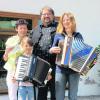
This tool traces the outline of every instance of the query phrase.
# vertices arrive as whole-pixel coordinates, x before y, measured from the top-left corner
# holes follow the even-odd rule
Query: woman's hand
[[[8,55],[5,53],[3,56],[4,61],[7,61],[8,59]]]
[[[53,53],[57,54],[61,52],[61,48],[59,47],[53,47],[51,48],[50,48],[49,52],[52,54]]]
[[[8,56],[9,52],[13,50],[14,47],[9,47],[11,48],[6,48],[5,52],[3,56],[4,61],[7,61],[8,60]]]

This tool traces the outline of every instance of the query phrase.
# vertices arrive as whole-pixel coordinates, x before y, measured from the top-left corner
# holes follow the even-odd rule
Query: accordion
[[[56,60],[56,64],[61,66],[65,66],[69,65],[71,57],[71,53],[72,41],[73,38],[71,37],[65,37],[65,40],[63,40],[59,41],[58,45],[61,49],[61,50],[60,54],[57,55]]]
[[[21,81],[29,81],[35,83],[39,84],[37,85],[42,85],[44,82],[47,76],[48,72],[50,68],[50,64],[46,61],[40,58],[33,55],[30,57],[24,56],[20,56],[18,60],[16,71],[15,76],[16,80]]]
[[[62,67],[68,68],[68,67],[77,72],[83,75],[86,75],[90,69],[94,66],[95,63],[93,63],[97,60],[97,56],[96,49],[91,46],[84,43],[81,39],[75,38],[74,39],[70,37],[66,37],[64,41],[59,41],[58,47],[59,45],[61,48],[61,53],[57,55],[56,62],[56,64],[61,66]]]

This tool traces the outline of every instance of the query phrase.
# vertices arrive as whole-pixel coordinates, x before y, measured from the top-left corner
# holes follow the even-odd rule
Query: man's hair
[[[28,23],[25,19],[20,19],[16,21],[16,27],[15,25],[16,29],[19,25],[26,25],[27,27]]]
[[[43,7],[40,11],[40,15],[42,15],[43,10],[46,9],[52,13],[54,16],[54,10],[50,7],[47,6]]]

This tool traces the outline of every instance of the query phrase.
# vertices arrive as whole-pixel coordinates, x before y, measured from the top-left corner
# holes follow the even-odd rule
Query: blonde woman
[[[56,80],[55,78],[56,86],[56,100],[64,100],[65,96],[65,90],[67,81],[68,83],[68,96],[69,100],[77,100],[77,97],[78,87],[80,75],[78,73],[67,67],[67,68],[62,67],[58,65],[56,65]],[[60,18],[59,23],[57,29],[57,34],[56,34],[54,39],[53,46],[50,50],[50,53],[54,53],[56,54],[60,53],[61,49],[61,48],[58,47],[58,44],[60,40],[64,40],[65,36],[73,37],[74,38],[73,41],[77,40],[78,39],[82,40],[83,41],[82,35],[78,32],[76,32],[76,24],[74,16],[72,13],[68,12],[69,13],[64,13]]]

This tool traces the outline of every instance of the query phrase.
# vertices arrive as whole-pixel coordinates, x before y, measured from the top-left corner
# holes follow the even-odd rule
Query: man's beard
[[[53,21],[48,20],[50,21],[45,21],[45,23],[43,23],[47,26]]]

